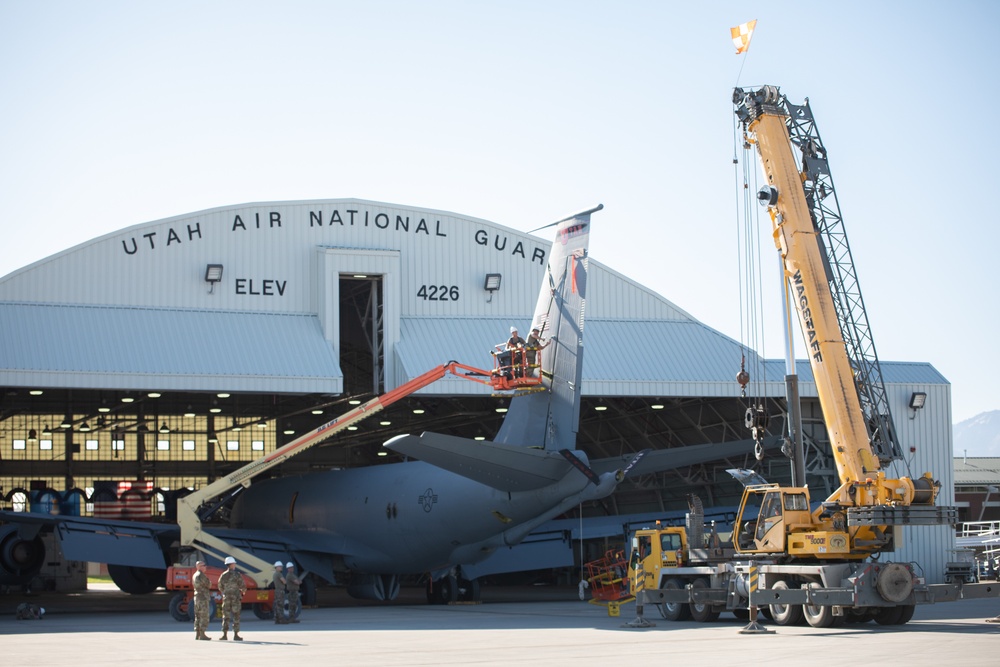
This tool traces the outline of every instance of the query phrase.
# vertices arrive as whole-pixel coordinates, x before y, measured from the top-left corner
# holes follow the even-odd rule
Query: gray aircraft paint
[[[236,501],[231,522],[236,530],[267,531],[284,537],[292,547],[335,558],[337,565],[361,573],[388,575],[434,572],[440,575],[461,564],[479,562],[501,546],[511,546],[521,541],[533,528],[583,501],[609,496],[617,485],[616,472],[604,473],[596,485],[555,451],[563,449],[574,450],[578,425],[590,215],[595,209],[559,221],[532,323],[542,329],[543,338],[555,338],[542,356],[543,385],[547,390],[514,397],[494,444],[428,434],[393,439],[386,447],[407,455],[433,454],[434,464],[414,461],[270,480],[254,484]],[[554,472],[550,483],[524,490],[503,480],[509,471],[526,476],[538,463],[504,447],[542,447],[546,463]],[[309,537],[309,547],[299,539],[304,531]],[[587,460],[583,452],[575,452],[585,465]]]

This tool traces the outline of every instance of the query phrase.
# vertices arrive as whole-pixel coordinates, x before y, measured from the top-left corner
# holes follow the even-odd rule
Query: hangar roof
[[[584,381],[583,394],[593,396],[732,396],[743,350],[739,343],[695,320],[652,320],[588,319],[585,325]],[[511,321],[503,318],[401,318],[401,341],[396,345],[399,367],[397,377],[402,382],[452,359],[477,367],[492,367],[488,353],[494,343],[505,341]],[[915,362],[881,362],[886,383],[947,384],[947,380],[930,364]],[[763,363],[768,395],[784,396],[784,361],[770,360]],[[445,378],[424,390],[425,394],[473,394],[482,392],[474,385],[456,378]],[[808,361],[798,361],[797,366],[802,396],[816,396]],[[755,353],[746,350],[749,366]]]
[[[0,338],[0,371],[7,385],[124,389],[215,390],[337,394],[342,392],[343,373],[315,315],[23,303],[0,303],[0,321],[5,322],[5,335]],[[604,396],[731,396],[742,350],[740,344],[695,320],[598,320],[587,321],[584,363],[585,394]],[[510,318],[416,318],[401,318],[401,335],[396,347],[399,383],[451,360],[489,369],[491,345],[506,339]],[[882,363],[886,382],[944,384],[948,383],[929,363]],[[429,394],[478,394],[485,390],[458,378],[446,378],[422,392]],[[772,359],[764,364],[768,392],[782,392],[784,362]],[[803,395],[814,395],[808,362],[797,363]]]
[[[0,337],[0,371],[7,385],[125,389],[206,390],[225,388],[241,391],[341,393],[342,373],[332,348],[325,342],[316,316],[267,313],[15,303],[0,303],[0,318],[5,333]]]

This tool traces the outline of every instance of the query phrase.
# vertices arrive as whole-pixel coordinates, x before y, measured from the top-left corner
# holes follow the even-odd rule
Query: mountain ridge
[[[993,410],[981,413],[963,421],[953,425],[954,457],[1000,457],[1000,410]]]

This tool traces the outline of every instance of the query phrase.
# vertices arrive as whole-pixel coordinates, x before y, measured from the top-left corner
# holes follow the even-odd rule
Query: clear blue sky
[[[742,64],[729,39],[728,28],[755,17],[759,23],[739,84],[777,84],[795,101],[809,96],[825,143],[881,359],[930,362],[953,383],[953,421],[1000,407],[998,260],[1000,233],[994,206],[1000,149],[997,129],[1000,4],[989,2],[551,2],[353,2],[255,1],[72,2],[0,0],[0,203],[3,213],[0,275],[100,235],[135,224],[218,206],[258,201],[354,197],[453,211],[527,230],[602,201],[591,242],[593,257],[658,292],[713,328],[740,339],[731,92]],[[773,326],[763,353],[780,357],[780,334]]]

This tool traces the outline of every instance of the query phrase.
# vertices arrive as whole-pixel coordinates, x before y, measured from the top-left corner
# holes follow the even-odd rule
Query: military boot
[[[236,641],[243,641],[243,639],[238,633],[234,632],[234,637],[232,638]]]
[[[202,640],[210,641],[212,639],[211,638],[207,636],[204,632],[205,631],[199,631],[197,639]]]
[[[222,637],[221,636],[220,640],[228,640],[228,632],[226,631],[224,631]]]

